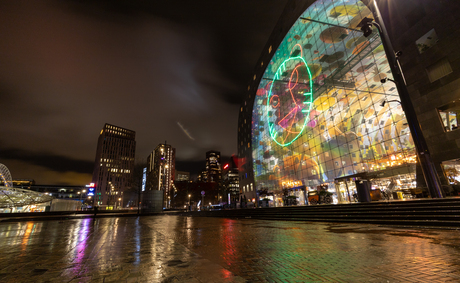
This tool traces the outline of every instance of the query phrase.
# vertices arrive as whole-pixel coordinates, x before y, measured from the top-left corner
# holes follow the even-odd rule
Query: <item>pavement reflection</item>
[[[370,225],[267,221],[246,219],[238,220],[215,218],[196,218],[164,215],[160,216],[68,220],[64,221],[45,221],[0,223],[0,243],[2,247],[0,254],[0,282],[332,282],[342,281],[347,282],[374,281],[379,282],[423,281],[460,282],[460,232],[456,230],[445,230],[399,229]]]

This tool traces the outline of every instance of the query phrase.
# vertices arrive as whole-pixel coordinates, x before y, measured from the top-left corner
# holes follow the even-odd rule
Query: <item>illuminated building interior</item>
[[[355,181],[365,174],[372,177],[372,188],[405,191],[415,188],[415,149],[395,85],[392,81],[392,74],[377,30],[366,38],[357,26],[364,17],[373,18],[372,12],[361,2],[354,0],[321,0],[312,4],[293,25],[277,49],[274,45],[272,58],[268,65],[257,89],[252,114],[252,152],[255,184],[257,191],[270,200],[273,206],[283,205],[282,197],[288,195],[297,196],[297,204],[306,204],[306,193],[323,188],[333,194],[333,203],[344,203],[353,201],[351,196],[356,192]]]

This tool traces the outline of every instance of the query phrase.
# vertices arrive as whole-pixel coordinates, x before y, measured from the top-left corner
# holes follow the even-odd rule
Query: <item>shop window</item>
[[[458,129],[458,120],[460,117],[460,99],[442,107],[438,108],[438,114],[445,132],[448,132],[453,131]]]
[[[450,184],[460,185],[460,159],[456,159],[458,160],[454,160],[446,161],[442,162],[442,166],[445,174]]]
[[[458,129],[458,122],[457,117],[458,113],[457,112],[445,111],[440,111],[439,113],[442,120],[445,131],[450,131]]]

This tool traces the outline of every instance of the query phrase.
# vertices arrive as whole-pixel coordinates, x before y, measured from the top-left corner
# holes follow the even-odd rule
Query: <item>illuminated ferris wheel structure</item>
[[[0,177],[5,187],[13,187],[12,178],[12,177],[9,170],[5,165],[0,163]]]

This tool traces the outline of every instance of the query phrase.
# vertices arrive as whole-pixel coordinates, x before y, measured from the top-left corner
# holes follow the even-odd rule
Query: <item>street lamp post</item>
[[[188,210],[192,210],[190,208],[191,203],[190,200],[191,195],[189,193],[188,198],[189,198],[188,205]]]
[[[400,95],[400,102],[405,114],[416,149],[417,154],[425,180],[432,198],[442,198],[443,196],[438,175],[437,174],[424,137],[415,111],[407,89],[406,84],[398,59],[400,52],[395,53],[390,40],[378,7],[376,1],[377,0],[361,0],[365,5],[369,7],[375,16],[375,20],[364,18],[358,26],[361,27],[365,37],[369,36],[372,31],[372,24],[378,29],[386,55],[388,59],[390,67],[394,77],[394,82]]]

